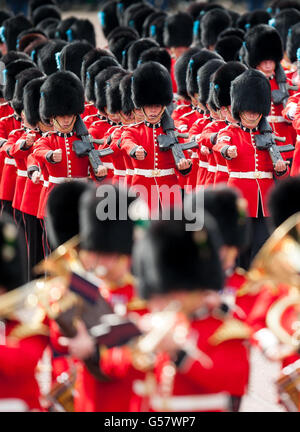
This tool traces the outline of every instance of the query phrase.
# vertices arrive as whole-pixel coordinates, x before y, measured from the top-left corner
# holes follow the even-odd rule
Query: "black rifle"
[[[274,166],[278,160],[283,160],[281,153],[290,151],[294,150],[294,146],[290,145],[279,146],[275,143],[276,139],[278,141],[284,142],[285,138],[278,137],[274,135],[271,126],[264,116],[259,123],[259,128],[260,134],[255,136],[256,146],[258,150],[268,150]]]
[[[174,160],[176,165],[177,166],[181,159],[185,159],[185,154],[184,156],[183,150],[187,150],[198,146],[198,143],[194,141],[182,144],[179,143],[176,135],[174,122],[171,116],[165,111],[162,117],[162,127],[166,135],[160,135],[157,137],[159,145],[160,151],[166,151],[171,150],[173,155]],[[189,173],[192,167],[188,167],[190,168],[181,171],[182,174],[185,175]]]
[[[283,106],[285,106],[287,102],[287,100],[289,96],[287,82],[285,73],[281,65],[278,65],[276,69],[276,73],[275,73],[277,84],[278,82],[279,89],[277,90],[273,90],[272,93],[272,99],[275,105],[281,104],[282,102]]]
[[[97,177],[97,173],[99,166],[103,165],[99,155],[104,156],[104,154],[102,154],[97,150],[94,147],[87,128],[80,116],[78,114],[75,124],[74,128],[77,136],[82,139],[73,142],[73,149],[77,156],[81,157],[88,156],[90,162],[94,172],[97,180],[100,181],[102,180],[107,176]]]

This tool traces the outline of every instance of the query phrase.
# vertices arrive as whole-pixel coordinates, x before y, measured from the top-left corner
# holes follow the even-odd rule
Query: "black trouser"
[[[28,213],[23,213],[23,219],[25,228],[25,232],[27,244],[28,256],[28,279],[31,280],[37,277],[33,272],[33,267],[37,264],[44,259],[43,238],[43,229],[39,219],[32,215],[26,214]]]
[[[238,265],[246,270],[248,270],[253,260],[263,245],[270,235],[268,224],[268,217],[263,216],[262,205],[260,196],[259,194],[258,215],[255,219],[254,217],[249,218],[251,231],[250,236],[250,243],[247,249],[242,253],[238,259]]]

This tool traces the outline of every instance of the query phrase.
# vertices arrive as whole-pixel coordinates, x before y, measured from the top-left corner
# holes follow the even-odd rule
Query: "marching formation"
[[[152,412],[239,411],[249,386],[251,346],[259,347],[269,360],[280,362],[282,371],[276,383],[278,400],[287,411],[299,411],[299,291],[298,268],[300,192],[300,2],[276,0],[269,9],[240,14],[213,3],[193,2],[186,10],[169,13],[155,9],[143,0],[108,0],[97,15],[108,46],[97,48],[93,23],[73,16],[63,19],[55,0],[29,0],[28,17],[0,10],[0,44],[2,73],[0,119],[0,411]]]

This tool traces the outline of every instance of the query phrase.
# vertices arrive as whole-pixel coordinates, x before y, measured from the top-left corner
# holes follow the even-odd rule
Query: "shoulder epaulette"
[[[249,339],[252,333],[251,328],[241,321],[233,318],[223,320],[225,321],[223,322],[209,339],[209,343],[212,345],[218,345],[223,342],[230,340],[237,339]]]
[[[126,127],[136,127],[142,125],[140,124],[144,124],[144,121],[142,121],[140,122],[131,124]]]
[[[86,116],[83,118],[83,121],[85,121],[92,117],[94,117],[98,115],[96,114],[90,114]]]
[[[93,126],[94,126],[100,123],[107,123],[107,121],[105,120],[97,120],[93,122],[90,126],[90,127]]]

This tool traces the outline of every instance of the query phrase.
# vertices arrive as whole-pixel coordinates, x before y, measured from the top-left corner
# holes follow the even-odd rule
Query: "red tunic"
[[[46,165],[49,176],[49,186],[46,195],[46,199],[49,194],[55,185],[64,182],[64,178],[88,178],[90,164],[87,156],[82,157],[78,157],[72,147],[72,143],[78,139],[77,135],[73,133],[69,134],[61,134],[53,132],[48,132],[35,143],[33,153],[38,163],[42,165]],[[57,163],[52,162],[50,158],[53,151],[58,149],[62,149],[62,158],[61,162]],[[93,175],[92,170],[91,173]]]
[[[4,139],[7,140],[10,133],[14,130],[21,128],[21,119],[16,116],[15,114],[12,114],[8,116],[0,119],[0,141]],[[5,153],[1,151],[2,149],[0,148],[0,172],[1,178],[2,176],[3,169],[6,156],[6,154]]]
[[[208,315],[201,319],[197,319],[191,322],[190,336],[196,343],[197,348],[211,360],[210,365],[204,365],[201,361],[187,355],[176,368],[172,383],[166,369],[171,367],[169,355],[162,353],[158,355],[155,370],[155,385],[148,397],[149,411],[187,412],[198,411],[225,411],[229,395],[240,397],[246,393],[249,375],[249,354],[245,342],[250,337],[251,331],[245,324],[241,323],[240,330],[236,333],[234,339],[230,334],[230,324],[235,325],[237,321],[232,319],[224,320]],[[141,384],[139,390],[143,390]],[[227,410],[230,409],[229,403]]]
[[[23,400],[28,406],[30,410],[36,409],[42,410],[39,399],[40,393],[38,384],[35,377],[37,364],[42,356],[43,352],[47,345],[48,341],[48,337],[39,335],[35,335],[21,339],[14,338],[13,333],[20,324],[16,321],[7,321],[5,330],[6,338],[6,343],[0,346],[0,399],[15,398]]]
[[[186,177],[182,177],[184,184],[190,186],[193,190],[196,186],[197,180],[197,175],[199,163],[199,156],[198,152],[196,148],[195,148],[185,152],[186,157],[192,159],[192,169],[190,173]],[[188,133],[193,125],[197,120],[203,116],[199,111],[194,108],[186,113],[182,115],[179,119],[177,123],[177,127],[180,133]],[[186,143],[190,139],[185,139]]]
[[[109,146],[114,152],[111,157],[112,162],[114,167],[114,174],[112,180],[112,184],[118,184],[125,185],[126,170],[126,166],[124,161],[123,152],[120,147],[120,142],[122,134],[124,130],[124,126],[112,126],[105,135],[105,140],[108,145],[109,140]]]
[[[226,122],[222,120],[212,120],[212,122],[206,125],[203,129],[199,143],[200,151],[201,153],[201,146],[204,146],[209,149],[210,153],[207,157],[208,163],[207,174],[205,180],[205,184],[206,186],[214,184],[217,171],[217,164],[215,156],[215,152],[213,150],[214,145],[211,140],[214,136],[216,134],[226,126]],[[214,141],[216,143],[216,137]]]
[[[197,173],[197,177],[196,186],[200,186],[205,184],[206,174],[207,176],[208,161],[207,157],[200,152],[200,147],[198,150],[199,160],[199,164]],[[195,137],[198,144],[201,137],[201,134],[205,126],[211,122],[211,118],[205,115],[203,117],[197,120],[191,128],[189,132],[190,139],[194,138]]]
[[[248,132],[236,125],[229,125],[218,134],[217,143],[215,146],[215,151],[224,152],[227,146],[237,146],[237,158],[226,160],[229,171],[229,176],[228,185],[239,189],[248,203],[249,217],[257,217],[259,205],[259,195],[261,199],[263,215],[268,216],[267,200],[274,183],[273,175],[277,173],[274,170],[272,160],[267,150],[257,150],[254,136],[260,133],[258,131],[252,132]],[[285,178],[289,173],[289,169],[287,172],[278,178]]]
[[[97,108],[95,106],[92,102],[85,102],[85,106],[84,113],[81,115],[82,119],[83,119],[88,116],[97,114],[98,112]]]
[[[293,123],[292,123],[295,130],[297,134],[296,144],[295,149],[293,163],[292,162],[291,176],[295,176],[299,175],[300,171],[300,103],[299,105],[300,97],[300,93],[298,93],[292,97],[294,98],[289,99],[290,104],[289,102],[290,107],[293,103],[297,103],[296,111],[294,117]]]
[[[171,58],[171,70],[170,72],[172,83],[173,92],[174,94],[177,93],[177,85],[175,77],[175,64],[177,59],[173,56]]]
[[[43,183],[35,184],[29,179],[27,174],[26,182],[24,187],[24,191],[20,207],[20,210],[25,213],[30,215],[37,216],[40,199]],[[28,166],[30,166],[31,162],[29,158],[33,151],[34,147],[32,147],[27,151],[26,162],[26,171]],[[38,140],[42,135],[40,132],[35,131],[36,140]]]
[[[275,105],[272,100],[271,104],[271,108],[269,116],[267,118],[275,134],[281,137],[286,137],[286,141],[282,143],[277,141],[278,146],[282,145],[286,145],[290,144],[295,145],[296,134],[290,122],[287,122],[286,119],[282,116],[283,106],[282,104]],[[269,79],[271,87],[271,91],[279,89],[278,85],[275,78],[274,78],[270,80]],[[292,158],[294,151],[290,151],[282,154],[283,159],[286,160]]]
[[[96,139],[104,139],[106,135],[112,126],[117,126],[117,124],[107,119],[108,120],[99,120],[94,122],[89,128],[89,132],[92,137]],[[113,155],[110,155],[101,157],[103,164],[107,169],[107,173],[106,180],[112,180],[114,174]],[[108,146],[105,141],[104,144],[96,145],[94,146],[100,150],[102,149],[106,149]]]
[[[172,117],[175,123],[176,126],[178,124],[175,122],[179,121],[180,117],[184,114],[190,111],[192,107],[190,101],[181,98],[177,100],[175,108],[173,112],[172,113]]]
[[[13,109],[8,102],[5,102],[0,104],[0,119],[3,119],[1,118],[6,117],[14,113],[14,111]]]
[[[126,129],[122,135],[122,148],[126,150],[129,157],[134,151],[137,146],[142,146],[147,153],[145,160],[138,160],[132,157],[132,161],[135,172],[132,180],[132,184],[138,191],[140,186],[142,186],[141,196],[145,199],[151,211],[157,211],[159,202],[163,208],[167,207],[175,202],[181,204],[181,193],[176,174],[177,170],[175,164],[171,151],[160,151],[158,143],[157,136],[165,133],[160,124],[152,125],[141,122]],[[170,193],[170,189],[174,186],[174,194]]]
[[[11,156],[10,152],[12,148],[16,142],[24,133],[24,129],[20,128],[11,132],[8,137],[7,142],[2,146],[1,151],[2,156],[1,156],[4,160],[2,175],[0,185],[0,199],[12,202],[14,198],[16,184],[17,178],[17,167],[16,160]],[[19,208],[19,201],[18,206]]]

